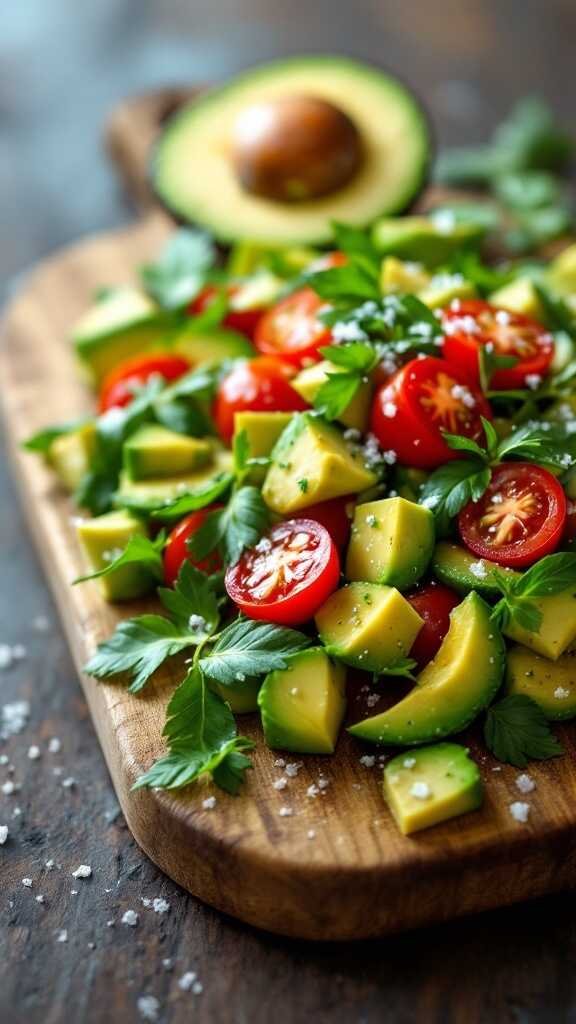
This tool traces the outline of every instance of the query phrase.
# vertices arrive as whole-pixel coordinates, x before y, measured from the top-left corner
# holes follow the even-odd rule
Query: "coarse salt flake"
[[[0,825],[0,845],[4,845],[8,839],[9,831],[8,827],[5,825]]]
[[[525,802],[518,801],[511,803],[509,807],[510,813],[514,820],[520,823],[526,823],[530,812],[530,805]]]
[[[526,773],[522,773],[516,778],[515,782],[516,786],[521,793],[526,794],[531,792],[537,787],[531,776]]]
[[[215,808],[217,802],[215,796],[211,796],[206,798],[202,801],[202,808],[206,810],[211,810]]]
[[[91,877],[92,873],[92,869],[91,866],[84,864],[80,864],[72,873],[72,877],[79,879],[85,879]]]
[[[430,786],[425,782],[421,781],[417,781],[410,787],[410,794],[417,799],[425,800],[429,798],[431,794]]]
[[[139,915],[133,910],[129,909],[122,914],[121,922],[126,925],[134,928],[137,924],[139,919]]]

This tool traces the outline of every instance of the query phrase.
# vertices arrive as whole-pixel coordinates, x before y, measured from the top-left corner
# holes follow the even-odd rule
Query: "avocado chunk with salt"
[[[143,480],[151,478],[163,478],[194,471],[211,463],[213,459],[213,446],[211,440],[192,437],[177,433],[158,424],[150,424],[140,427],[125,443],[123,449],[123,463],[128,476],[133,480]]]
[[[428,285],[418,292],[418,298],[429,307],[433,309],[443,308],[456,299],[466,299],[475,297],[477,293],[474,285],[459,273],[441,273],[432,277]]]
[[[400,746],[426,743],[460,732],[491,702],[502,681],[505,665],[505,647],[500,633],[490,618],[491,608],[473,591],[451,613],[449,631],[435,657],[417,677],[416,686],[401,700],[386,711],[353,725],[349,730],[356,737],[370,742]]]
[[[257,353],[248,339],[238,332],[222,328],[205,328],[199,329],[192,318],[176,335],[174,343],[174,351],[178,354],[189,360],[192,366],[219,364],[225,360],[254,357]]]
[[[319,502],[368,489],[377,483],[377,475],[365,465],[360,453],[355,452],[347,443],[339,430],[316,415],[304,413],[294,416],[272,451],[271,464],[265,479],[262,492],[264,500],[270,509],[280,515],[291,515]]]
[[[271,748],[298,753],[330,754],[334,751],[346,705],[345,692],[345,669],[330,659],[323,649],[312,648],[292,656],[284,669],[275,670],[266,677],[258,696],[266,744]]]
[[[345,368],[335,365],[327,359],[304,369],[291,381],[291,385],[310,405],[314,405],[314,400],[322,385],[328,380],[330,375],[346,372]],[[352,399],[338,418],[339,422],[350,428],[359,430],[364,433],[368,424],[373,386],[367,377],[359,385]]]
[[[533,281],[525,277],[521,277],[503,286],[488,297],[491,304],[509,311],[524,315],[541,322],[545,321],[545,312]]]
[[[453,743],[440,743],[395,756],[387,765],[384,771],[383,787],[384,797],[402,834],[408,835],[477,809],[483,803],[483,787],[478,767],[470,757],[467,748]]]
[[[422,618],[396,588],[369,583],[351,583],[333,593],[317,612],[315,620],[320,637],[328,652],[351,666],[374,672],[378,672],[390,666],[407,655],[423,623]]]
[[[92,458],[94,453],[96,438],[96,430],[94,422],[88,422],[67,433],[56,438],[50,446],[47,456],[47,460],[66,490],[72,492],[78,488],[83,478],[89,471]]]
[[[533,699],[548,720],[566,720],[576,717],[576,648],[569,649],[555,661],[536,654],[522,645],[510,647],[507,657],[506,689],[509,694],[521,694]]]
[[[495,581],[496,573],[505,573],[510,579],[519,578],[520,574],[488,560],[477,557],[459,545],[441,540],[435,547],[431,565],[432,572],[438,580],[464,595],[474,590],[488,599],[499,599],[501,592]]]
[[[246,411],[239,411],[234,414],[234,428],[233,449],[239,436],[245,434],[248,446],[249,458],[254,459],[264,459],[269,457],[277,441],[292,419],[293,413],[288,412]],[[267,471],[267,465],[256,465],[249,468],[247,480],[253,483],[262,483]]]
[[[415,294],[428,285],[432,277],[425,268],[419,262],[401,260],[394,256],[388,256],[382,261],[380,275],[380,286],[383,294],[399,294],[406,293]]]
[[[358,505],[355,510],[346,562],[346,575],[348,579],[383,583],[402,589],[410,587],[417,582],[426,571],[434,549],[435,535],[433,512],[423,506],[401,497],[393,497]]]
[[[542,616],[538,630],[527,630],[511,617],[503,630],[506,637],[520,643],[546,658],[556,660],[576,641],[576,595],[571,591],[533,599],[533,603]]]
[[[91,570],[97,572],[108,567],[123,551],[131,537],[146,534],[145,527],[141,521],[124,510],[118,510],[87,520],[81,521],[77,527],[77,535]],[[121,566],[105,576],[100,577],[96,581],[103,597],[110,602],[128,600],[143,596],[152,590],[156,582],[151,573],[136,563]]]
[[[443,220],[420,216],[409,216],[400,218],[383,218],[375,222],[372,231],[372,241],[378,252],[384,255],[392,255],[405,260],[416,260],[428,267],[435,267],[446,262],[455,251],[465,247],[474,247],[480,242],[485,231],[477,225],[471,223]]]
[[[202,493],[216,483],[232,470],[232,456],[230,452],[215,447],[213,462],[192,472],[165,477],[152,478],[134,481],[124,469],[120,475],[118,488],[114,495],[113,502],[116,508],[126,508],[147,513],[157,510],[186,494]]]
[[[238,680],[228,686],[208,680],[209,687],[229,704],[231,711],[235,714],[241,714],[254,712],[258,710],[258,695],[262,682],[261,677],[254,678],[250,677],[243,680]]]
[[[74,326],[72,337],[77,355],[95,384],[99,384],[105,375],[123,361],[153,348],[161,348],[168,343],[174,332],[174,320],[141,291],[131,287],[121,287],[112,291],[89,309]]]

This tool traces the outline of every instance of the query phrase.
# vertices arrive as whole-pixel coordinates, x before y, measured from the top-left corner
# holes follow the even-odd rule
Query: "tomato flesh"
[[[307,506],[300,515],[305,514],[307,519],[311,519],[321,524],[329,533],[338,549],[342,549],[349,540],[351,528],[351,516],[348,511],[353,512],[356,501],[356,495],[348,495]]]
[[[149,379],[155,375],[161,376],[167,381],[174,381],[190,370],[190,364],[184,357],[169,354],[158,353],[136,357],[122,362],[104,378],[99,397],[99,411],[102,413],[114,407],[124,407],[132,402],[136,390],[146,384]]]
[[[538,322],[522,314],[501,309],[481,300],[458,301],[442,313],[442,324],[444,335],[442,350],[446,359],[462,368],[476,383],[479,379],[479,348],[491,346],[495,356],[513,356],[517,361],[514,366],[495,370],[490,379],[490,387],[495,390],[523,388],[542,377],[548,372],[554,353],[554,343],[551,333]]]
[[[218,552],[212,552],[200,561],[194,561],[189,550],[187,543],[201,527],[209,514],[222,506],[218,505],[212,505],[192,513],[179,522],[169,535],[163,553],[164,577],[166,585],[172,587],[177,580],[182,564],[186,561],[191,562],[195,567],[208,574],[216,572],[221,568],[221,560]]]
[[[445,462],[461,456],[447,445],[442,435],[444,431],[479,440],[483,435],[481,416],[492,419],[491,409],[482,392],[472,384],[464,371],[445,360],[431,357],[413,359],[394,374],[390,381],[376,392],[371,415],[371,428],[383,448],[395,451],[399,462],[407,466],[424,469],[433,469]]]
[[[241,291],[242,285],[238,283],[231,283],[225,286],[229,302],[229,307],[222,322],[225,327],[239,332],[252,339],[258,324],[264,312],[265,307],[258,307],[247,309],[234,309],[234,299]],[[220,290],[215,286],[210,285],[203,288],[187,309],[193,315],[198,315],[206,311],[216,299]]]
[[[225,442],[229,442],[233,434],[235,413],[241,411],[272,411],[295,412],[305,410],[309,406],[290,384],[290,380],[296,372],[294,368],[278,359],[270,357],[258,357],[252,360],[237,363],[220,383],[213,410],[218,432]]]
[[[320,359],[318,349],[331,343],[332,337],[331,331],[318,317],[318,312],[326,303],[311,288],[305,287],[294,292],[271,307],[260,320],[254,338],[254,343],[257,349],[264,354],[280,356],[298,366]]]
[[[339,582],[340,564],[337,549],[327,530],[319,523],[311,519],[303,518],[286,521],[273,526],[254,547],[244,551],[238,563],[228,569],[225,578],[225,586],[229,596],[243,613],[251,618],[288,626],[295,626],[308,621],[336,588]]]
[[[419,669],[423,668],[436,655],[449,629],[450,623],[450,613],[461,601],[460,596],[450,588],[435,582],[431,582],[420,587],[410,595],[407,595],[407,600],[424,621],[422,626],[410,651],[410,656],[416,660]]]
[[[567,516],[567,503],[563,487],[548,470],[528,463],[509,463],[499,465],[493,470],[491,483],[479,502],[469,502],[459,514],[458,525],[461,538],[467,547],[477,555],[511,568],[523,568],[555,550],[562,538]]]

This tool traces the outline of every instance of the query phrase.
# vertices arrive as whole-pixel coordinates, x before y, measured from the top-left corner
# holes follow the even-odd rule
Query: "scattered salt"
[[[288,781],[285,777],[281,777],[273,782],[273,788],[277,790],[282,790],[286,788]]]
[[[279,816],[285,817],[294,815],[293,814],[293,809],[290,807],[284,806],[279,809]]]
[[[189,991],[196,980],[197,976],[196,972],[188,971],[178,980],[178,986],[181,990],[185,991]]]
[[[88,865],[84,864],[80,864],[72,873],[72,877],[76,879],[85,879],[91,877],[92,873],[92,868]]]
[[[68,933],[66,929],[62,929],[57,932],[57,942],[62,943],[66,943],[68,940]]]
[[[559,686],[554,691],[554,698],[558,700],[562,700],[570,698],[570,690]]]
[[[409,793],[414,797],[418,799],[424,800],[430,797],[431,793],[430,787],[426,782],[416,781],[412,786]]]
[[[510,804],[509,810],[514,820],[520,823],[525,823],[527,822],[530,810],[530,804],[523,802],[517,801]]]
[[[5,825],[0,825],[0,845],[4,845],[8,839],[9,831],[8,827]]]
[[[145,995],[139,997],[137,1000],[137,1009],[142,1019],[148,1021],[157,1021],[160,1008],[160,1003],[158,999],[151,995]]]
[[[40,747],[33,745],[29,747],[27,755],[30,760],[36,760],[40,758],[41,754]]]
[[[533,791],[537,787],[532,777],[525,773],[521,773],[516,779],[515,782],[516,786],[521,793],[527,794]]]
[[[60,738],[54,737],[50,739],[48,745],[48,749],[50,753],[56,753],[60,752],[61,748],[61,743]]]
[[[23,885],[26,887],[31,888],[33,884],[33,880],[28,877],[26,877],[21,879]]]
[[[367,768],[371,768],[375,765],[376,759],[374,755],[364,755],[360,757],[359,762],[362,765]]]
[[[131,927],[135,927],[137,925],[139,918],[138,914],[134,910],[130,909],[122,914],[121,922],[126,925]]]
[[[162,914],[167,913],[170,909],[170,905],[165,899],[161,898],[154,898],[152,902],[152,907],[155,913]]]
[[[202,802],[202,808],[206,810],[212,810],[216,805],[216,796],[211,796],[206,798]]]

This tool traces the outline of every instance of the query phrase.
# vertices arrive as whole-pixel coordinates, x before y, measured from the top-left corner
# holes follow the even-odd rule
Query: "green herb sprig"
[[[488,748],[498,760],[513,765],[518,768],[524,768],[530,760],[544,760],[564,754],[563,748],[552,732],[549,724],[542,711],[532,699],[523,694],[514,694],[506,697],[491,706],[487,711],[484,728],[484,738]]]

